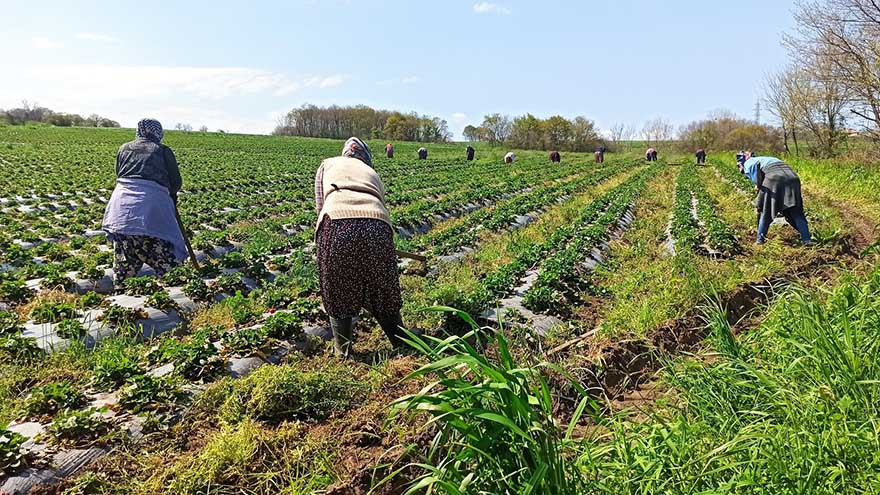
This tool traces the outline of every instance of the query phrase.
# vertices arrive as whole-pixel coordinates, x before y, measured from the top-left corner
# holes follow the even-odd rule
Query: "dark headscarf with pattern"
[[[356,137],[351,137],[344,144],[342,152],[342,156],[356,158],[372,168],[373,166],[371,149],[363,141]]]
[[[146,139],[158,144],[162,141],[164,135],[162,126],[160,122],[154,119],[145,118],[139,121],[137,125],[136,137],[142,139]]]

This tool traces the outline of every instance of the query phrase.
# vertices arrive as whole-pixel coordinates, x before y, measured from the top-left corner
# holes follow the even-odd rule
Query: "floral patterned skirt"
[[[317,230],[317,256],[321,293],[325,309],[330,317],[345,318],[357,316],[361,309],[365,309],[377,318],[395,316],[403,306],[392,229],[386,222],[374,219],[358,218],[333,220],[326,216]]]

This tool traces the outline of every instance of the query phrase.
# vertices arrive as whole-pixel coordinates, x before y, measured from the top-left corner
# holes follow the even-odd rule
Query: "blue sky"
[[[0,1],[3,28],[0,37],[0,109],[18,105],[23,98],[57,110],[102,114],[131,127],[140,116],[156,116],[169,128],[178,122],[242,132],[270,132],[278,115],[299,104],[359,104],[442,116],[456,133],[468,123],[479,124],[485,113],[588,116],[604,131],[619,122],[641,127],[647,119],[662,116],[679,126],[721,108],[751,117],[765,74],[786,64],[786,52],[780,45],[781,34],[792,27],[793,2],[782,0],[616,0],[543,1],[309,0],[231,2],[219,1]]]

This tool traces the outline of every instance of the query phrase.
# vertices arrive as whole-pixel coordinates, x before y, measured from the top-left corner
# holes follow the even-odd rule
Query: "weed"
[[[365,391],[364,385],[349,378],[350,373],[321,371],[311,372],[302,371],[294,365],[282,365],[280,366],[264,366],[245,378],[234,383],[233,389],[219,410],[220,418],[229,423],[236,423],[246,418],[272,422],[277,422],[290,419],[313,420],[327,419],[332,413],[346,410],[352,405],[353,401]]]

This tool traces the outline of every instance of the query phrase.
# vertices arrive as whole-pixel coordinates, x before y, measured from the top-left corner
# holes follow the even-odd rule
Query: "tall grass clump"
[[[880,490],[880,345],[880,270],[861,282],[846,281],[828,294],[792,289],[773,305],[759,329],[742,336],[735,336],[725,318],[711,315],[707,319],[717,352],[707,360],[689,359],[667,365],[665,375],[679,403],[638,424],[620,423],[603,442],[585,450],[581,460],[592,490],[619,493],[700,493],[813,494],[876,493]]]
[[[436,425],[437,430],[424,461],[407,467],[421,472],[411,483],[406,493],[570,494],[583,493],[583,478],[574,460],[579,442],[572,438],[573,428],[589,403],[587,397],[581,401],[567,430],[563,431],[554,421],[550,389],[542,372],[552,368],[547,363],[526,367],[513,360],[503,333],[479,328],[465,312],[456,313],[471,325],[471,331],[463,336],[453,336],[443,339],[429,337],[412,339],[411,344],[431,361],[413,373],[409,378],[426,377],[432,382],[416,394],[400,398],[393,403],[392,421],[401,415],[425,413],[431,417],[427,425]],[[484,352],[473,346],[472,341],[481,341]]]

